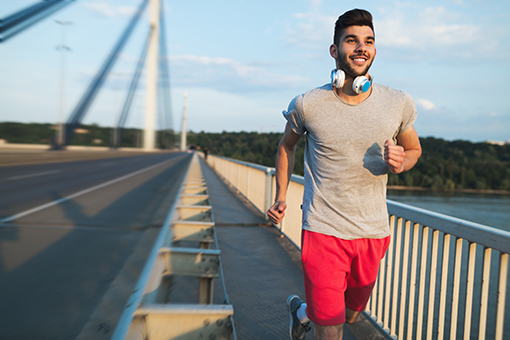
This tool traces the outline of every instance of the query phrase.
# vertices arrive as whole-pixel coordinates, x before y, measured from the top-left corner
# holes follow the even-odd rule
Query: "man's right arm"
[[[284,134],[279,143],[276,160],[276,189],[275,202],[267,212],[268,218],[275,224],[279,224],[285,215],[286,203],[286,197],[288,185],[294,168],[296,146],[301,136],[292,131],[291,125],[287,121]]]

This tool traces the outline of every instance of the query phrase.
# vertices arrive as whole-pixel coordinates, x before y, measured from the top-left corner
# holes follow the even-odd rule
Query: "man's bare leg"
[[[343,324],[332,326],[320,326],[315,324],[314,327],[314,339],[317,340],[341,340],[343,335]]]
[[[341,340],[343,336],[343,324],[333,326],[324,326],[314,325],[314,332],[315,340]],[[351,324],[355,324],[360,320],[360,316],[361,312],[354,311],[346,307],[346,323]]]

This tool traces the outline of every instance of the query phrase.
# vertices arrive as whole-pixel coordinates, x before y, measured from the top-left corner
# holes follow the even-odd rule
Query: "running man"
[[[388,172],[397,174],[412,169],[421,154],[421,147],[414,125],[417,115],[416,107],[411,95],[373,82],[369,70],[376,55],[375,37],[371,14],[366,10],[355,9],[342,14],[336,22],[333,43],[330,47],[330,55],[335,59],[336,67],[331,73],[332,82],[295,97],[283,113],[287,121],[284,134],[278,146],[276,162],[276,180],[277,186],[275,202],[266,214],[273,223],[278,224],[285,215],[287,186],[294,167],[296,144],[306,132],[305,165],[305,185],[302,208],[302,261],[307,304],[295,295],[291,295],[287,301],[290,318],[290,335],[292,340],[305,339],[313,321],[315,340],[342,339],[344,322],[351,324],[358,321],[372,291],[378,272],[379,264],[389,245],[390,233],[386,201],[386,188]]]

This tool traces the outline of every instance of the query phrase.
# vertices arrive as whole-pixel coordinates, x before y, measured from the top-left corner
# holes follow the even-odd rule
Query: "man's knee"
[[[360,321],[360,319],[359,314],[357,317],[349,319],[346,318],[346,323],[351,325],[355,324]]]
[[[361,313],[362,312],[354,311],[346,307],[346,323],[351,324],[351,325],[356,323],[360,321],[360,317]]]

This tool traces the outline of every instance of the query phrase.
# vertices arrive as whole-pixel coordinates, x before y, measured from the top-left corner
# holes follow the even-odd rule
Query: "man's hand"
[[[267,215],[271,222],[275,224],[279,224],[282,220],[285,215],[285,211],[287,207],[286,203],[282,201],[277,201],[271,206],[267,212]]]
[[[404,171],[404,161],[406,154],[403,147],[399,145],[395,145],[389,140],[387,140],[384,145],[384,160],[388,165],[389,171],[395,174],[398,174]]]

